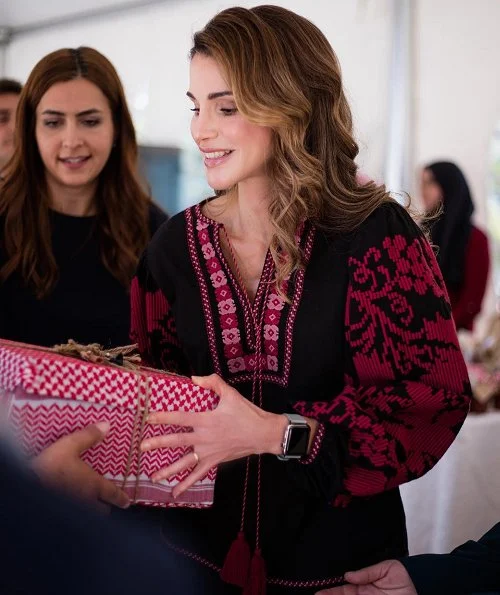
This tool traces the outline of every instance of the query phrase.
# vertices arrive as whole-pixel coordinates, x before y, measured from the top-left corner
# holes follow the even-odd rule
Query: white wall
[[[476,220],[481,227],[488,229],[488,219],[494,213],[488,213],[487,199],[491,143],[493,132],[500,119],[500,0],[418,0],[417,11],[415,110],[416,117],[414,154],[417,166],[439,159],[453,160],[463,169],[469,182],[476,207]],[[475,334],[482,335],[487,328],[488,320],[498,301],[494,294],[492,274],[490,280],[481,316],[475,325]],[[499,248],[490,234],[490,246],[498,266]]]
[[[419,0],[417,13],[416,116],[415,156],[417,164],[421,165],[433,160],[443,158],[455,160],[467,175],[477,207],[477,219],[482,225],[486,223],[486,200],[490,143],[495,126],[500,119],[500,0]]]
[[[218,10],[236,4],[249,7],[258,4],[258,1],[180,0],[124,13],[98,21],[78,22],[70,26],[48,29],[15,37],[7,51],[6,74],[25,80],[35,63],[45,54],[61,47],[92,46],[101,51],[114,63],[122,78],[134,116],[141,143],[158,145],[167,144],[184,147],[191,144],[188,130],[190,114],[185,94],[188,83],[188,53],[193,32],[202,27]],[[347,90],[352,104],[361,152],[359,163],[367,173],[378,178],[382,176],[385,151],[389,65],[391,37],[392,0],[290,0],[284,1],[274,0],[275,4],[285,6],[311,19],[325,32],[341,61]]]

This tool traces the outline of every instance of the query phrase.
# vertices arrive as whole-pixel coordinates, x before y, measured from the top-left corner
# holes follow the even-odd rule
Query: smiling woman
[[[90,48],[58,50],[44,57],[31,72],[19,101],[17,124],[17,143],[13,158],[5,171],[0,194],[0,337],[49,346],[72,338],[81,342],[96,342],[109,346],[127,343],[129,327],[129,285],[140,254],[154,231],[166,217],[144,190],[137,172],[137,147],[134,129],[120,80],[113,66],[102,54]]]
[[[173,493],[180,495],[214,466],[219,466],[213,508],[204,510],[168,510],[142,513],[154,517],[170,547],[205,571],[199,593],[267,595],[308,595],[343,582],[344,571],[407,553],[405,521],[398,485],[425,473],[445,453],[467,413],[470,391],[444,284],[429,244],[404,208],[392,200],[382,185],[358,182],[351,113],[344,93],[339,63],[327,39],[313,23],[284,8],[264,5],[248,9],[236,7],[221,11],[195,36],[191,52],[189,98],[193,105],[191,134],[203,157],[206,177],[216,194],[172,218],[155,236],[145,252],[132,285],[132,331],[145,361],[151,366],[196,376],[194,382],[219,394],[219,406],[212,412],[155,412],[148,423],[181,425],[191,430],[153,437],[142,443],[142,450],[188,447],[188,452],[172,465],[156,471],[151,478],[158,482],[179,472],[186,474]]]
[[[71,213],[77,216],[93,214],[97,208],[93,201],[99,175],[109,158],[112,148],[114,136],[114,128],[110,105],[102,91],[92,82],[82,78],[59,83],[52,86],[42,97],[36,111],[36,139],[41,159],[45,167],[47,184],[52,198],[52,206],[63,212]]]

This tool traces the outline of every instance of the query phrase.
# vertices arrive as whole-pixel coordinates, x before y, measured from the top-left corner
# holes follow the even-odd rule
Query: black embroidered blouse
[[[322,422],[307,461],[282,462],[272,455],[262,456],[261,513],[257,523],[256,457],[250,461],[250,483],[246,506],[245,535],[253,547],[259,525],[261,548],[267,564],[268,584],[284,587],[283,593],[302,586],[304,593],[337,584],[344,571],[406,554],[407,545],[404,514],[398,486],[425,473],[439,460],[454,439],[468,411],[470,390],[466,369],[458,345],[446,290],[429,243],[401,206],[390,203],[379,208],[349,237],[328,237],[307,222],[298,237],[306,265],[284,283],[289,304],[264,282],[272,272],[273,262],[268,252],[253,308],[236,281],[220,247],[220,224],[204,216],[197,205],[172,218],[156,235],[144,255],[132,287],[132,334],[148,364],[186,374],[205,375],[216,372],[250,399],[255,368],[261,370],[263,408],[274,413],[297,412]],[[170,529],[178,535],[175,547],[215,571],[220,568],[241,523],[245,460],[221,465],[216,482],[214,507],[206,510],[172,509],[162,512],[163,533],[168,540]],[[254,320],[262,320],[260,350]]]

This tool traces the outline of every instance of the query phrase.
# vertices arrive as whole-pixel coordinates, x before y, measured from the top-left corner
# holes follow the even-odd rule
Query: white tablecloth
[[[406,513],[410,554],[431,553],[445,553],[469,539],[477,539],[496,523],[500,521],[500,411],[481,414],[469,414],[457,438],[439,463],[423,477],[400,487]]]

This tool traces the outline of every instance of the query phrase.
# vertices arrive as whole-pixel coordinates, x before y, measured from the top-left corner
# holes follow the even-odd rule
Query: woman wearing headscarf
[[[438,219],[432,222],[430,233],[432,242],[437,248],[437,257],[450,298],[454,318],[457,330],[461,329],[472,330],[474,319],[480,311],[486,287],[490,260],[488,242],[485,233],[473,225],[472,220],[474,206],[466,179],[458,166],[450,162],[435,162],[426,166],[422,173],[422,197],[426,213],[431,215],[441,209]]]

